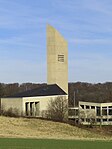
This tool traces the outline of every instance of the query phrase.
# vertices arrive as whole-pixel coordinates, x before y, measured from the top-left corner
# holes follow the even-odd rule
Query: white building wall
[[[11,112],[15,112],[17,110],[19,115],[22,115],[23,109],[22,98],[1,98],[1,109],[5,110],[3,111],[8,111],[10,109],[14,110]]]
[[[68,95],[57,95],[53,96],[43,96],[31,97],[15,98],[1,98],[1,109],[2,107],[4,111],[9,111],[7,110],[12,109],[12,110],[14,113],[16,109],[17,110],[19,115],[26,116],[26,108],[25,103],[29,103],[33,102],[31,103],[39,102],[39,115],[37,116],[41,117],[42,116],[42,112],[46,111],[48,106],[49,101],[52,100],[56,99],[58,97],[62,97],[67,99],[68,101]],[[34,103],[32,107],[35,108],[34,106]],[[30,104],[28,105],[30,106]],[[28,108],[30,109],[30,107]],[[35,110],[37,109],[33,109]],[[33,116],[35,116],[34,114]]]
[[[23,109],[23,113],[25,116],[26,111],[25,107],[25,103],[31,102],[35,102],[33,103],[38,102],[39,102],[39,114],[40,112],[39,116],[41,117],[43,112],[47,110],[48,104],[50,100],[53,100],[57,98],[58,97],[62,97],[67,99],[68,101],[68,95],[56,95],[54,96],[44,96],[30,97],[24,97],[22,101],[24,102],[22,102],[23,106],[22,104]]]

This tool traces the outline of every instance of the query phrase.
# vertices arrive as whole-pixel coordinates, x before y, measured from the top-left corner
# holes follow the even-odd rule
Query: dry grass
[[[78,128],[74,126],[70,126],[70,125],[57,122],[53,122],[44,120],[36,119],[18,118],[13,118],[5,117],[1,116],[0,119],[0,137],[10,137],[27,138],[47,138],[64,139],[112,139],[112,137],[105,137],[99,134],[97,134],[94,132],[93,132],[79,128]]]

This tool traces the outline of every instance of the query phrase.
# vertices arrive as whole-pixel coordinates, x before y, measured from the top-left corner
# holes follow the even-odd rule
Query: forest
[[[77,105],[79,100],[82,101],[99,102],[112,102],[112,82],[98,83],[94,84],[85,82],[77,82],[75,83],[69,83],[68,86],[69,102],[69,106],[74,106],[74,100],[76,105]],[[24,84],[14,83],[10,84],[0,83],[0,98],[10,96],[17,93],[32,89],[47,85],[46,83],[39,84],[33,83],[22,83]]]

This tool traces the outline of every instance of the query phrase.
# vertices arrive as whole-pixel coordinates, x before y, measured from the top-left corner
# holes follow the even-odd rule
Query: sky
[[[69,64],[69,82],[77,82],[79,81],[84,82],[95,83],[112,82],[112,0],[0,0],[0,82],[5,83],[12,83],[16,82],[21,83],[27,82],[40,83],[47,82],[47,75],[46,52],[46,25],[50,24],[60,32],[68,42]]]

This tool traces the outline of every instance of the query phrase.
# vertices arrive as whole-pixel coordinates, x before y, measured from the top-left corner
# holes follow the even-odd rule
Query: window
[[[90,119],[88,118],[86,118],[86,122],[90,122]]]
[[[107,109],[102,109],[102,115],[107,115]]]
[[[79,113],[77,108],[75,111],[75,115],[78,116],[78,112]]]
[[[26,116],[28,116],[28,104],[30,103],[26,102],[25,105],[26,112]]]
[[[95,119],[93,118],[91,118],[91,122],[95,122]]]
[[[106,109],[108,107],[102,107],[102,109]]]
[[[90,109],[90,107],[88,106],[86,106],[86,109]]]
[[[100,116],[101,112],[100,111],[100,107],[96,107],[96,115],[99,116]]]
[[[97,119],[97,122],[101,122],[101,119]]]
[[[107,122],[107,119],[103,119],[103,122]]]
[[[109,109],[109,115],[112,115],[112,109]]]
[[[107,107],[102,107],[102,115],[107,115]]]
[[[95,109],[95,106],[91,106],[91,109]]]
[[[81,121],[84,122],[84,118],[81,118]]]
[[[30,102],[30,116],[33,116],[33,102]]]
[[[58,61],[60,62],[64,62],[64,55],[58,55]]]
[[[84,109],[84,105],[80,105],[81,108]]]

